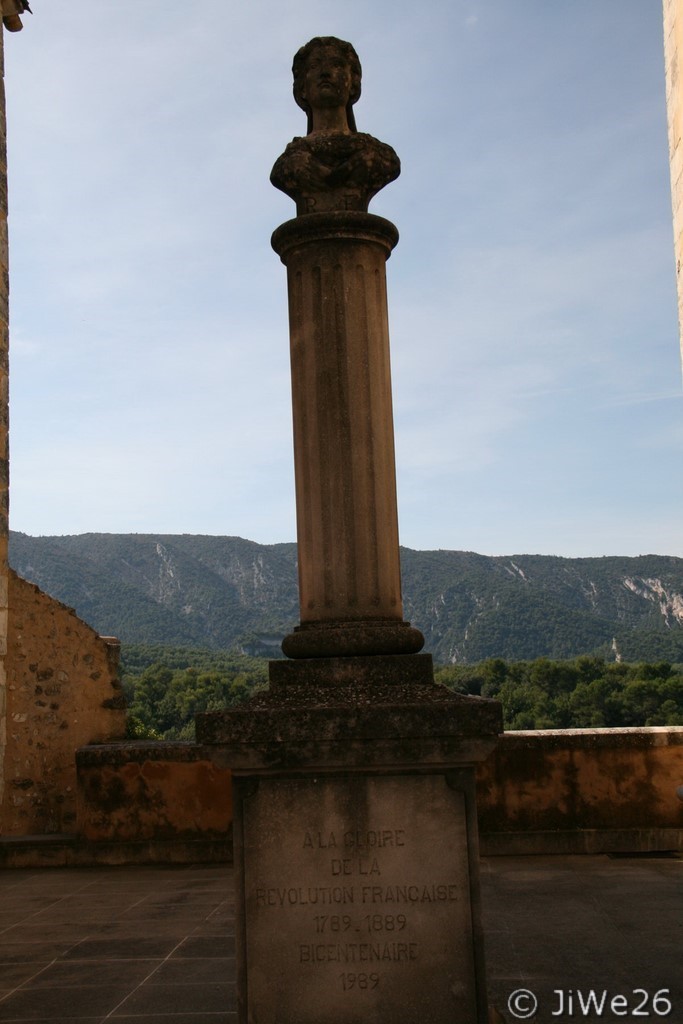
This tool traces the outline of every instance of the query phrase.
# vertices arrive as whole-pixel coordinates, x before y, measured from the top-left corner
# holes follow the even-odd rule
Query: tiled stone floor
[[[17,870],[0,871],[0,1023],[13,1024],[235,1024],[233,880],[230,868],[219,866]],[[683,946],[683,860],[621,859],[586,857],[495,857],[481,862],[490,1000],[513,1022],[506,1005],[510,992],[523,986],[537,993],[541,1009],[525,1019],[538,1024],[614,1024],[618,1021],[655,1021],[663,1019],[646,1006],[650,1016],[601,1013],[552,1014],[559,1007],[553,989],[594,990],[629,996],[632,1010],[643,998],[631,996],[633,989],[669,989],[674,1008],[667,1018],[670,1024],[683,1024],[681,953]]]
[[[203,866],[179,868],[150,868],[140,867],[4,871],[0,876],[0,1022],[103,1024],[104,1020],[122,1024],[227,1024],[234,1021],[234,927],[232,873],[227,867]]]
[[[539,1002],[538,1014],[525,1018],[533,1024],[651,1024],[664,1020],[671,1024],[683,1024],[683,860],[639,857],[575,856],[539,857],[486,857],[482,862],[483,921],[486,944],[489,1002],[504,1012],[506,1021],[515,1021],[506,1006],[511,993],[521,988],[532,990]],[[643,989],[652,997],[658,990],[668,988],[673,1008],[665,1019],[654,1012],[651,999],[643,1006],[644,995],[633,995],[633,989]],[[583,1013],[578,993],[586,1000],[592,989],[599,998],[605,990],[609,993],[601,1013]],[[609,1000],[621,994],[628,999],[628,1012],[617,1002],[618,1013],[610,1012]],[[565,993],[562,1013],[555,993],[558,988]],[[571,991],[573,1016],[568,1015]],[[655,1009],[667,1009],[663,1001]],[[640,1015],[631,1012],[640,1007]]]

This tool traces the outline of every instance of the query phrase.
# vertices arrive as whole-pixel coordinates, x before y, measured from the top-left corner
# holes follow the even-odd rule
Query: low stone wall
[[[478,768],[477,779],[481,853],[485,854],[624,853],[683,850],[683,802],[676,793],[683,784],[683,727],[642,729],[511,732],[504,734],[495,752]],[[78,749],[74,770],[77,774],[77,822],[63,835],[1,837],[0,864],[12,866],[229,861],[231,857],[232,792],[230,770],[211,761],[208,750],[191,743],[133,742],[92,745]]]
[[[215,766],[201,747],[191,743],[155,742],[136,742],[85,747],[77,752],[78,784],[78,833],[87,843],[125,844],[156,843],[161,853],[170,843],[189,844],[195,858],[202,859],[196,842],[206,844],[208,859],[215,860],[216,850],[222,844],[225,857],[229,852],[228,836],[232,820],[232,791],[230,770]]]
[[[83,745],[124,738],[126,725],[125,702],[118,677],[119,641],[101,637],[67,607],[10,571],[7,654],[5,658],[6,684],[6,748],[4,754],[4,796],[0,803],[0,836],[44,835],[76,831],[76,749]]]
[[[483,854],[634,852],[683,849],[683,803],[675,792],[683,783],[683,727],[615,730],[575,730],[505,733],[494,753],[478,770],[478,807]],[[78,752],[78,823],[80,836],[107,864],[128,857],[163,860],[174,847],[176,856],[211,860],[230,857],[228,834],[232,819],[231,772],[212,763],[207,749],[187,743],[130,743],[86,747]]]
[[[494,753],[480,767],[477,774],[479,826],[483,853],[562,853],[641,852],[683,849],[683,801],[676,793],[683,784],[683,726],[634,729],[556,730],[505,733]]]
[[[93,865],[213,863],[232,862],[232,790],[230,770],[216,766],[201,747],[192,743],[144,741],[89,745],[72,754],[78,815],[70,830],[62,834],[27,834],[23,836],[0,836],[0,867],[61,867]]]

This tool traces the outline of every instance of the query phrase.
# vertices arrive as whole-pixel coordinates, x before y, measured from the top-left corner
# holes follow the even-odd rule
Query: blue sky
[[[294,135],[305,133],[305,117],[291,99],[291,57],[300,44],[321,33],[353,41],[363,64],[363,94],[355,110],[358,127],[393,145],[402,160],[402,176],[375,199],[370,210],[394,220],[402,236],[388,269],[401,542],[414,548],[468,549],[488,554],[633,555],[650,552],[683,555],[683,412],[669,185],[660,3],[637,0],[428,0],[420,5],[399,0],[253,0],[248,4],[214,0],[97,0],[78,6],[35,0],[22,33],[5,37],[9,148],[11,299],[11,528],[29,533],[138,532],[230,534],[268,543],[295,539],[285,270],[269,246],[272,229],[295,214],[292,201],[268,184],[271,165]]]

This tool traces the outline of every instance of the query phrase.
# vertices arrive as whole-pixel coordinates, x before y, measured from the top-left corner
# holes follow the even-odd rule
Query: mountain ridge
[[[491,656],[520,661],[545,656],[555,659],[593,653],[629,660],[683,661],[683,557],[655,555],[567,558],[560,556],[518,554],[494,556],[443,549],[423,551],[401,548],[405,617],[425,633],[426,647],[442,663],[471,663]],[[277,657],[282,636],[299,621],[295,543],[262,544],[238,537],[191,534],[87,534],[34,537],[10,530],[9,563],[19,574],[69,606],[101,633],[118,636],[125,643],[159,643],[229,649]]]

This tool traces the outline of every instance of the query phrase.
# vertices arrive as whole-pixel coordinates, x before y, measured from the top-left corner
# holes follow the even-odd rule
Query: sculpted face
[[[307,113],[309,133],[320,131],[339,131],[343,133],[355,133],[357,129],[352,107],[360,96],[362,70],[356,51],[350,43],[332,36],[319,36],[312,39],[298,50],[292,63],[294,101]]]
[[[309,55],[306,62],[301,91],[301,96],[310,106],[312,110],[340,108],[345,109],[350,101],[352,85],[352,71],[349,63],[337,47],[327,45],[316,47]]]

